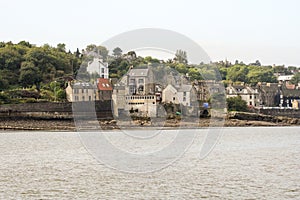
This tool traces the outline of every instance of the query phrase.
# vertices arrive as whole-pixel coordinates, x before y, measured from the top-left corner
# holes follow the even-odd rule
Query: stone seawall
[[[28,118],[53,119],[73,119],[74,115],[79,116],[95,116],[95,112],[98,118],[113,118],[112,112],[111,101],[97,101],[95,102],[79,102],[73,103],[67,102],[53,103],[55,102],[37,103],[14,104],[0,105],[0,117]]]
[[[255,113],[239,112],[231,112],[227,114],[227,119],[234,119],[246,121],[258,121],[275,123],[279,124],[290,125],[300,125],[300,118],[294,118],[282,116],[274,115],[267,115]]]
[[[300,109],[260,109],[259,108],[258,113],[266,115],[277,116],[282,116],[294,118],[300,118]]]

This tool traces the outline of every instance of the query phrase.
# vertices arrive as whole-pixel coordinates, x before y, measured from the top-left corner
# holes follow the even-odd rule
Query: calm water
[[[203,160],[198,159],[199,142],[203,139],[205,134],[200,131],[195,142],[181,159],[166,169],[151,173],[143,174],[129,174],[110,169],[98,163],[86,150],[82,145],[77,133],[47,132],[0,132],[0,199],[7,199],[130,199],[198,199],[202,198],[217,199],[300,199],[300,127],[290,127],[288,128],[225,128],[222,136],[213,151]]]

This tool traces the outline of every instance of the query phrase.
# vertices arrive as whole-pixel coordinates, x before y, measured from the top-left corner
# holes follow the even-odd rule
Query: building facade
[[[253,88],[249,86],[241,85],[231,85],[226,88],[226,98],[241,96],[242,99],[248,103],[246,104],[250,107],[256,107],[260,106],[261,102],[260,98],[259,97],[259,93],[257,88]]]
[[[98,78],[96,81],[98,92],[98,99],[103,101],[104,100],[111,100],[112,98],[113,87],[112,86],[109,79],[103,78]]]
[[[91,73],[89,74],[98,73],[101,79],[102,78],[108,79],[109,77],[109,72],[108,63],[103,61],[102,59],[96,57],[92,60],[94,61],[89,62],[87,68],[87,72]]]
[[[88,101],[94,101],[99,100],[98,95],[98,90],[96,85],[89,83],[81,82],[77,82],[75,83],[69,82],[67,87],[66,89],[66,93],[67,99],[69,102]]]

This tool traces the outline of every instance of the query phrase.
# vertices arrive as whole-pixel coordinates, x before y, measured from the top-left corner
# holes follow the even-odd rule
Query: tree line
[[[93,75],[87,73],[86,68],[94,55],[99,55],[109,64],[110,78],[120,78],[132,67],[154,65],[162,65],[174,69],[186,77],[191,81],[198,80],[217,80],[222,81],[226,84],[234,82],[242,82],[250,84],[255,84],[259,82],[278,82],[274,73],[283,74],[292,74],[299,69],[296,67],[272,66],[262,66],[259,61],[254,62],[247,65],[242,62],[236,61],[233,65],[229,62],[225,61],[207,63],[189,64],[187,53],[183,50],[177,50],[173,59],[163,60],[156,59],[149,56],[145,57],[138,56],[134,51],[124,53],[121,48],[117,47],[110,53],[106,47],[93,44],[89,45],[84,49],[73,52],[66,50],[66,44],[60,43],[54,47],[47,44],[40,46],[35,45],[26,41],[22,41],[16,44],[9,42],[0,42],[0,93],[2,90],[0,101],[5,102],[7,98],[31,98],[49,100],[65,100],[65,92],[66,82],[75,78],[80,73],[88,81],[93,78]],[[299,72],[294,75],[291,83],[298,83],[300,80],[300,74]]]

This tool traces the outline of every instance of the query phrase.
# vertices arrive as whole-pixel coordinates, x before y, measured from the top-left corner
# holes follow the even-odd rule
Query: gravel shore
[[[73,119],[37,119],[15,118],[0,118],[0,130],[39,130],[62,131],[74,131],[77,130]],[[207,118],[199,119],[199,123],[191,122],[182,122],[179,120],[174,119],[165,121],[158,124],[151,122],[147,121],[137,120],[129,122],[123,122],[115,120],[101,120],[93,127],[100,126],[104,130],[122,129],[140,127],[153,127],[162,128],[160,127],[169,128],[179,128],[177,127],[185,128],[189,128],[204,127],[215,126],[211,119]],[[260,121],[243,120],[233,119],[227,119],[219,122],[218,126],[234,127],[249,126],[290,126],[291,124]],[[86,124],[92,124],[89,121],[85,121]],[[88,125],[89,128],[94,126]]]

